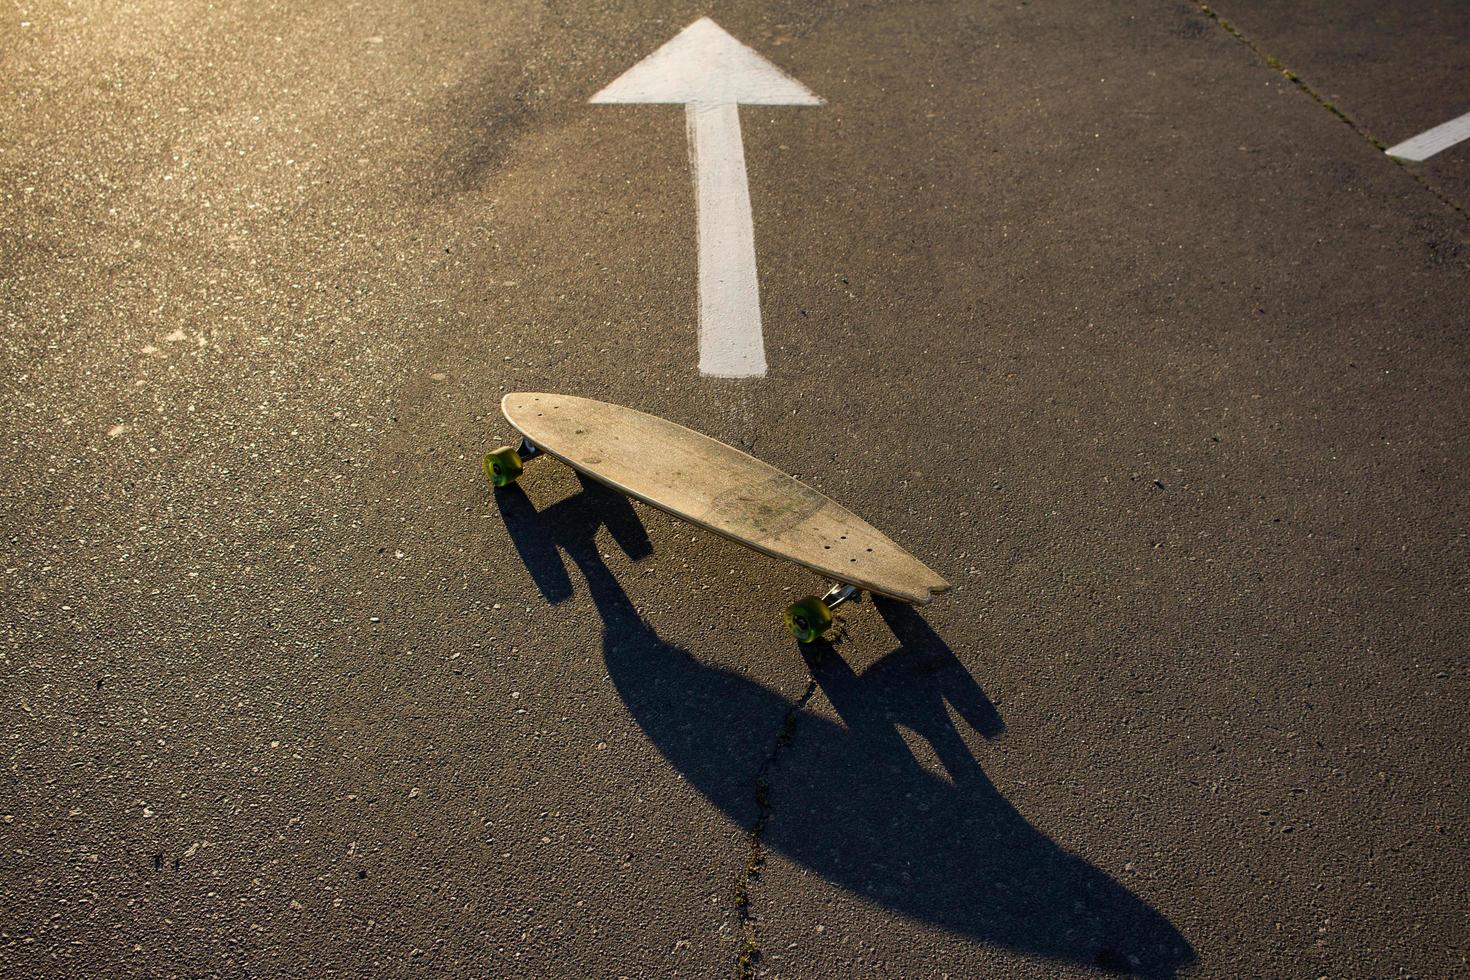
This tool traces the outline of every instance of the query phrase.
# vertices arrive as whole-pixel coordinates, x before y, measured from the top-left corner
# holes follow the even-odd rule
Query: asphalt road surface
[[[1470,25],[1458,3],[1300,4],[1290,16],[1257,2],[744,4],[16,2],[0,23],[0,359],[0,549],[0,976],[38,976],[1255,976],[1464,976],[1470,939],[1466,721],[1470,526],[1470,142],[1413,165],[1380,148],[1470,111]],[[780,609],[821,582],[537,462],[516,491],[489,492],[478,461],[509,434],[497,402],[509,390],[561,391],[628,404],[736,444],[837,497],[956,583],[930,607],[851,606],[841,642],[801,650],[782,629]],[[590,96],[705,14],[823,98],[826,105],[741,109],[769,371],[741,381],[699,374],[696,218],[683,109],[675,105],[589,105]]]

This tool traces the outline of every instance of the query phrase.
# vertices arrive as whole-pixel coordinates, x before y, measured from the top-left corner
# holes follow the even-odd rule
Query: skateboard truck
[[[830,610],[847,601],[861,602],[861,590],[852,585],[840,584],[834,586],[822,596],[820,601]]]
[[[543,454],[543,450],[536,446],[528,439],[523,438],[518,448],[503,445],[484,456],[483,465],[486,476],[495,487],[500,488],[514,483],[524,470],[524,463]]]
[[[848,584],[833,585],[822,597],[808,596],[786,608],[784,619],[788,628],[800,643],[814,643],[833,625],[832,609],[847,601],[861,601],[861,591],[858,587]]]

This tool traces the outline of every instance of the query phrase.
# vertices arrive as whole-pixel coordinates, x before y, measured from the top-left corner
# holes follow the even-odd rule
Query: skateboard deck
[[[505,395],[501,407],[506,419],[534,447],[594,479],[672,515],[771,556],[787,560],[843,584],[915,604],[925,604],[950,587],[945,580],[868,523],[813,488],[742,451],[673,422],[621,406],[579,397],[548,393],[518,392]]]

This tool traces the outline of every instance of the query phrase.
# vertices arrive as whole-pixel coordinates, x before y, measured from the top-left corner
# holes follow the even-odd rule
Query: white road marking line
[[[737,105],[732,103],[709,105],[689,103],[685,112],[696,184],[698,228],[700,372],[719,377],[763,376],[767,372],[760,312],[752,214]]]
[[[1400,159],[1410,161],[1422,161],[1454,145],[1470,138],[1470,113],[1466,113],[1387,149],[1385,154]]]
[[[699,238],[700,372],[711,377],[762,377],[767,370],[762,332],[752,216],[737,105],[822,105],[824,101],[707,18],[701,18],[591,98],[597,104],[638,103],[684,104],[697,203]]]

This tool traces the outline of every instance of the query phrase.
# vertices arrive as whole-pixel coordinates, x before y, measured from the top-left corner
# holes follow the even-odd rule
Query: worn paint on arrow
[[[591,98],[592,103],[656,103],[685,105],[691,162],[696,189],[699,243],[699,308],[700,372],[712,377],[762,377],[767,370],[761,321],[752,216],[737,105],[821,105],[824,101],[707,18],[701,18]]]
[[[1446,149],[1470,138],[1470,113],[1466,113],[1385,150],[1388,155],[1399,159],[1416,162],[1424,160]]]

